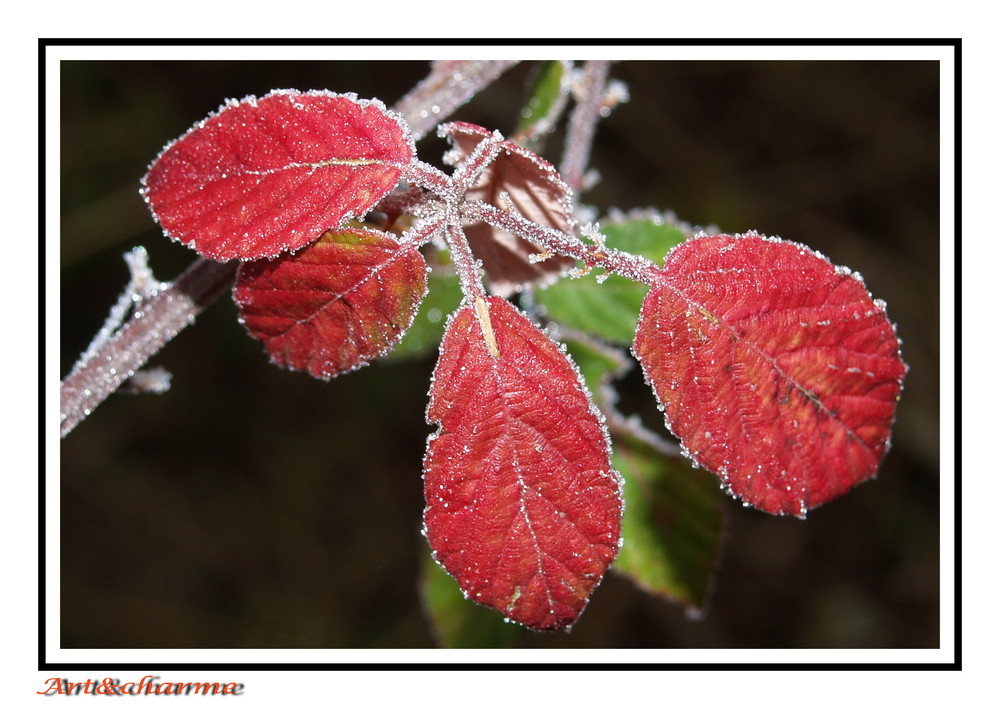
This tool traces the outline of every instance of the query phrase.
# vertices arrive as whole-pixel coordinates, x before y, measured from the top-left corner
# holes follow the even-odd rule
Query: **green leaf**
[[[541,134],[547,133],[565,104],[568,92],[566,77],[570,69],[569,62],[553,61],[547,63],[538,76],[530,91],[528,99],[521,113],[521,120],[517,128],[514,139],[526,147]]]
[[[696,611],[704,607],[709,594],[723,531],[723,499],[716,479],[706,471],[693,468],[686,460],[669,457],[630,436],[615,435],[613,463],[625,479],[625,512],[622,524],[623,545],[613,568],[645,590],[678,602]]]
[[[427,257],[429,263],[433,263],[431,272],[428,276],[428,291],[409,329],[390,354],[382,359],[389,361],[421,357],[436,350],[442,338],[448,315],[456,310],[463,298],[458,278],[447,260],[447,254],[443,252],[435,252]]]
[[[603,283],[598,282],[596,275],[591,274],[577,279],[565,278],[547,288],[537,291],[536,300],[544,309],[548,318],[581,331],[593,334],[615,343],[630,344],[634,339],[638,315],[649,286],[614,275],[609,275]],[[659,264],[673,247],[687,239],[690,234],[688,227],[659,218],[641,217],[602,225],[601,231],[607,238],[607,246],[644,256]]]
[[[421,570],[420,585],[422,603],[425,614],[432,627],[432,633],[442,648],[511,648],[519,638],[528,632],[523,627],[506,621],[503,616],[491,609],[465,599],[456,581],[427,553]]]

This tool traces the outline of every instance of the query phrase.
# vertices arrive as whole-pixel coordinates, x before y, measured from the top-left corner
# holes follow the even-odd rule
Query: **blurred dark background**
[[[862,273],[874,296],[886,300],[910,367],[889,454],[877,479],[811,514],[807,521],[770,517],[727,499],[728,529],[710,608],[700,621],[609,573],[571,634],[529,635],[520,644],[527,647],[928,648],[939,647],[939,66],[933,62],[687,62],[622,62],[612,73],[628,85],[632,98],[600,125],[592,161],[603,179],[584,199],[602,212],[611,206],[671,208],[683,220],[736,233],[752,229],[802,242]],[[163,396],[113,396],[62,442],[61,635],[63,647],[426,647],[434,644],[415,589],[426,546],[421,534],[421,461],[428,432],[423,412],[434,358],[370,366],[327,384],[274,367],[236,321],[233,303],[224,296],[152,361],[173,373],[173,388]],[[61,359],[63,376],[88,343],[128,279],[121,253],[143,244],[158,278],[170,280],[195,258],[193,252],[162,237],[138,194],[138,181],[161,148],[227,99],[282,88],[348,90],[392,104],[428,71],[425,62],[67,62],[61,69]],[[511,134],[533,65],[518,66],[455,116]],[[439,164],[443,142],[431,137],[417,145],[422,159]],[[653,395],[643,390],[625,398],[648,407]],[[545,154],[558,164],[558,136]]]

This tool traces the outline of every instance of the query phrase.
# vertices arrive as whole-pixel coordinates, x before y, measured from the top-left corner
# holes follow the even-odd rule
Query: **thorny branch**
[[[95,353],[80,365],[63,381],[61,389],[61,436],[65,436],[161,348],[195,319],[196,315],[229,288],[236,271],[236,263],[219,263],[199,258],[170,285],[142,302],[131,319]]]
[[[199,258],[175,281],[138,305],[132,318],[101,346],[82,359],[61,384],[61,437],[65,436],[136,371],[231,285],[236,269],[236,264],[222,264]],[[423,136],[434,126],[492,82],[515,63],[511,61],[435,61],[430,74],[393,107],[407,120],[414,140]]]
[[[417,140],[425,135],[445,118],[474,97],[477,93],[490,84],[504,72],[517,63],[516,61],[438,61],[433,63],[431,73],[393,107],[407,119],[413,139]]]
[[[589,244],[576,237],[536,223],[525,218],[510,205],[503,209],[498,208],[480,201],[469,201],[464,204],[462,215],[471,220],[482,220],[497,228],[517,235],[545,250],[571,257],[583,262],[588,268],[602,268],[610,272],[614,272],[632,280],[648,284],[661,281],[661,271],[657,265],[644,257],[607,247],[602,244],[603,236],[594,230],[585,228],[581,230],[593,237],[596,243]]]

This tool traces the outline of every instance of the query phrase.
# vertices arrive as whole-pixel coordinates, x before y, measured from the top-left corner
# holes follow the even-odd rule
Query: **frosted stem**
[[[413,160],[403,172],[402,178],[426,189],[439,198],[447,200],[452,198],[453,188],[453,179],[437,168],[433,166],[418,160]]]
[[[182,329],[194,321],[196,315],[230,287],[236,268],[236,263],[223,264],[199,258],[172,283],[141,303],[132,317],[96,352],[65,379],[61,387],[61,435],[65,436],[94,409]]]
[[[446,239],[454,265],[458,274],[463,294],[470,302],[474,302],[478,298],[485,298],[486,292],[482,280],[482,269],[481,262],[474,257],[465,234],[461,227],[457,225],[457,219],[449,219],[446,231]]]
[[[588,163],[596,127],[605,99],[605,91],[609,70],[610,62],[593,60],[585,63],[580,93],[569,121],[563,159],[560,172],[567,185],[576,193],[580,190]]]
[[[129,268],[130,280],[117,301],[112,307],[102,327],[72,369],[71,374],[80,368],[105,346],[124,321],[130,309],[159,291],[166,285],[156,280],[148,264],[147,251],[140,246],[125,254],[124,259]]]
[[[460,106],[465,104],[480,91],[491,83],[505,71],[517,63],[516,61],[439,61],[433,63],[430,74],[397,103],[394,109],[405,116],[415,140],[421,138]]]
[[[418,248],[429,242],[444,233],[444,226],[445,220],[439,217],[417,223],[412,227],[404,232],[399,241],[400,245],[407,247]]]
[[[478,143],[470,155],[462,161],[453,174],[452,200],[456,203],[463,198],[467,192],[475,187],[486,168],[495,160],[500,151],[501,137],[496,133],[492,136],[484,139]]]
[[[662,270],[653,262],[643,257],[606,247],[603,242],[605,237],[592,227],[585,227],[596,243],[586,243],[573,234],[568,234],[530,221],[512,209],[500,209],[480,201],[470,201],[463,205],[462,216],[473,221],[485,221],[493,226],[521,237],[544,250],[577,259],[592,268],[601,268],[633,280],[651,285],[662,280]]]

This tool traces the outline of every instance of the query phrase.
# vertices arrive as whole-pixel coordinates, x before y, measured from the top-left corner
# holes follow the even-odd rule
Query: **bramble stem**
[[[431,73],[398,102],[394,109],[405,116],[414,140],[424,136],[445,118],[491,83],[505,71],[515,65],[517,61],[438,61],[433,63]]]
[[[525,218],[512,209],[500,209],[480,201],[470,201],[463,205],[462,216],[471,220],[482,220],[497,228],[517,235],[545,250],[579,260],[591,268],[601,268],[633,280],[651,285],[662,280],[662,270],[653,262],[643,257],[604,246],[602,235],[592,229],[588,231],[597,243],[586,243],[575,235],[566,233],[540,225]]]
[[[458,224],[458,219],[449,219],[445,234],[450,253],[458,275],[463,294],[471,303],[487,295],[482,280],[483,273],[481,263],[473,254],[465,233]]]
[[[452,199],[455,203],[464,198],[467,192],[475,187],[486,168],[496,159],[500,151],[501,138],[495,134],[480,141],[473,150],[456,168],[452,177],[453,186],[452,191]]]
[[[609,72],[610,62],[592,60],[585,63],[580,97],[570,116],[560,172],[567,185],[576,193],[581,189],[586,168],[589,162],[590,153],[597,124],[601,116],[601,111],[605,97],[605,88]]]
[[[97,406],[181,330],[195,320],[196,315],[230,287],[236,270],[237,263],[223,264],[199,258],[171,284],[151,297],[143,301],[134,314],[103,346],[65,379],[61,387],[61,436],[65,436]]]
[[[453,190],[453,179],[437,168],[431,165],[418,160],[413,160],[402,173],[402,178],[426,189],[435,196],[445,200],[451,198]]]
[[[419,222],[404,232],[399,241],[400,245],[415,248],[419,248],[436,237],[443,235],[445,220],[443,217],[437,217],[424,222]]]

